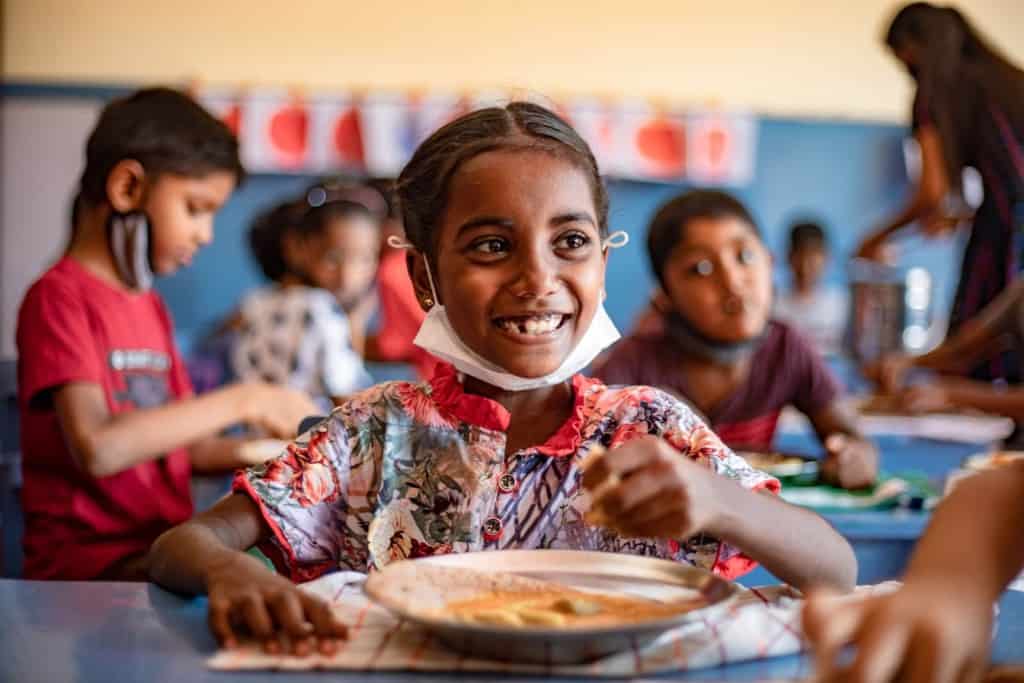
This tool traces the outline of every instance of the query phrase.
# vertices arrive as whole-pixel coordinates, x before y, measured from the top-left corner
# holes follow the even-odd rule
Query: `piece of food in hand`
[[[594,490],[589,490],[590,500],[590,505],[584,516],[584,521],[593,526],[607,526],[610,520],[600,507],[600,499],[609,491],[621,484],[621,478],[615,473],[611,473]],[[593,447],[580,463],[581,473],[585,473],[606,455],[606,449],[598,445]]]

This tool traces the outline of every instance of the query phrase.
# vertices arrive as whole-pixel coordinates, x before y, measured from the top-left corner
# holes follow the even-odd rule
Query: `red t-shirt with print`
[[[173,325],[161,297],[155,292],[135,293],[120,289],[96,277],[67,256],[45,273],[28,291],[20,309],[17,330],[19,399],[24,477],[22,500],[25,516],[25,577],[39,579],[95,579],[117,562],[147,551],[159,533],[191,517],[190,462],[184,447],[110,476],[95,478],[84,472],[71,457],[54,408],[53,390],[76,381],[101,386],[111,415],[154,407],[192,395],[191,386],[173,339]]]

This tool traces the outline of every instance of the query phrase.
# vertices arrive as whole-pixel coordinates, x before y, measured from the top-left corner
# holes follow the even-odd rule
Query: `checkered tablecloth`
[[[446,648],[420,627],[397,618],[365,597],[361,588],[362,574],[341,571],[304,585],[305,589],[332,602],[338,613],[350,626],[350,639],[332,656],[314,655],[302,658],[283,655],[268,655],[254,645],[219,652],[208,661],[211,668],[223,670],[306,670],[310,669],[460,671],[495,671],[600,676],[628,676],[700,668],[798,653],[804,646],[799,627],[801,601],[798,592],[784,586],[745,590],[727,611],[667,632],[646,646],[629,650],[583,665],[540,665],[467,658]],[[884,589],[884,585],[865,590]]]

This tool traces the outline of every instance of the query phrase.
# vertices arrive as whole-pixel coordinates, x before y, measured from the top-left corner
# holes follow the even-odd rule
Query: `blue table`
[[[493,680],[493,676],[477,675],[342,672],[298,674],[288,673],[228,673],[207,671],[204,662],[216,645],[205,624],[205,599],[183,599],[147,583],[91,583],[0,580],[0,616],[4,625],[0,637],[0,681],[26,683],[96,682],[153,683],[186,681],[219,683],[235,679],[249,683],[279,683],[292,680],[410,682],[421,683],[455,680],[471,682]],[[793,656],[675,675],[658,676],[660,680],[738,681],[771,678],[805,678],[810,672],[805,657]],[[1012,592],[1003,597],[993,660],[1002,663],[1024,661],[1024,593]],[[516,676],[515,680],[540,680]]]
[[[930,515],[927,511],[896,509],[892,510],[833,513],[823,515],[852,545],[859,564],[859,583],[876,583],[901,576],[915,544],[926,528]],[[949,472],[959,467],[963,460],[970,455],[988,449],[982,446],[897,436],[881,436],[873,439],[880,449],[882,470],[896,473],[915,472],[925,475],[940,492],[943,488],[944,481]],[[821,446],[812,434],[805,432],[779,434],[776,446],[781,451],[821,456]],[[761,585],[778,582],[771,574],[761,568],[740,580],[745,585]]]

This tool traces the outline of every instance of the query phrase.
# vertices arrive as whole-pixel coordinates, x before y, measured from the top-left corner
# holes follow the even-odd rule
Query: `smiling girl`
[[[418,149],[398,180],[412,279],[426,316],[416,344],[445,360],[429,383],[385,383],[354,397],[277,459],[238,476],[233,495],[208,513],[164,535],[154,546],[151,569],[154,580],[182,592],[209,592],[211,628],[230,647],[244,631],[262,639],[270,650],[280,649],[279,632],[289,633],[296,654],[318,647],[329,653],[344,630],[326,606],[241,551],[257,543],[292,581],[307,580],[340,567],[364,572],[396,560],[444,553],[523,548],[587,549],[662,557],[701,566],[726,577],[739,576],[758,562],[799,587],[821,582],[844,590],[852,586],[856,564],[849,546],[819,518],[775,499],[779,483],[749,468],[681,403],[648,386],[612,389],[576,373],[619,336],[603,308],[607,252],[620,238],[608,235],[606,194],[589,147],[569,125],[540,105],[515,103],[470,113],[436,132]],[[608,449],[582,480],[580,463],[590,452]],[[583,517],[596,510],[606,526],[594,526]],[[603,492],[592,503],[589,489]]]

